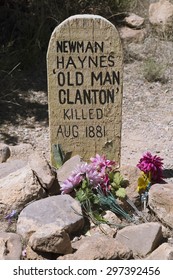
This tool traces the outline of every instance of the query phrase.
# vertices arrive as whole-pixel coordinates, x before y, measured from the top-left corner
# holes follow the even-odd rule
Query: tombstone
[[[78,154],[86,161],[97,154],[104,155],[109,159],[115,160],[118,164],[120,162],[122,111],[122,83],[123,67],[122,48],[119,34],[115,26],[101,16],[89,15],[76,15],[68,18],[55,28],[50,39],[47,55],[48,89],[49,122],[50,128],[51,162],[56,167],[64,160],[74,155]]]

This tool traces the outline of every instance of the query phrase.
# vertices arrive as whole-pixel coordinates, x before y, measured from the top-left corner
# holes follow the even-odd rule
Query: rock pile
[[[123,25],[125,26],[119,28],[120,34],[120,35],[124,43],[142,43],[145,39],[148,34],[150,29],[155,34],[159,35],[161,38],[166,39],[172,39],[173,33],[172,34],[173,22],[173,4],[168,0],[160,0],[160,1],[149,4],[148,17],[144,19],[144,18],[137,15],[133,13],[127,13],[123,20]]]
[[[82,162],[80,156],[75,156],[68,161],[58,170],[53,169],[45,158],[31,149],[28,157],[22,157],[22,146],[17,146],[18,156],[14,156],[15,147],[9,147],[11,155],[6,162],[0,163],[0,255],[0,259],[29,259],[33,260],[38,259],[63,259],[74,260],[87,259],[91,260],[132,259],[173,259],[173,241],[172,243],[173,217],[172,201],[173,193],[173,185],[166,183],[153,185],[149,194],[149,204],[148,211],[145,215],[145,220],[136,219],[136,223],[128,223],[108,210],[104,217],[112,223],[112,227],[105,223],[98,226],[91,223],[89,225],[82,213],[81,205],[74,198],[69,195],[60,195],[60,184],[67,178],[69,174],[76,166]],[[136,184],[139,173],[135,167],[127,166],[121,168],[122,173],[129,182],[128,191],[128,195],[135,204],[138,198],[135,191]],[[15,219],[12,214],[11,213],[15,214]]]

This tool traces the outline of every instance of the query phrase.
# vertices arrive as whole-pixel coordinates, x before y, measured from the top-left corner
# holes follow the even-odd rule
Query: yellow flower
[[[150,177],[149,179],[150,175],[149,177],[143,172],[142,172],[140,177],[138,179],[138,185],[137,190],[139,193],[146,190],[147,187],[150,182]]]

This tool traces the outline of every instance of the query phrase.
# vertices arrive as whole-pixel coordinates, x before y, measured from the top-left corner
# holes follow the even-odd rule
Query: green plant
[[[162,83],[166,83],[165,70],[165,65],[164,65],[161,63],[156,61],[155,58],[151,57],[149,57],[144,61],[143,68],[143,74],[146,80],[150,82],[156,82],[158,81]]]

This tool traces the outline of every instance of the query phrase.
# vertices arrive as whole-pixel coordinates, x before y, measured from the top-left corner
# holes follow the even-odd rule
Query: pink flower
[[[109,192],[111,188],[109,177],[107,173],[103,179],[103,181],[100,186],[101,186],[101,188],[104,194],[106,194],[108,190]]]
[[[111,171],[116,164],[115,161],[113,161],[106,159],[106,157],[105,156],[101,156],[97,154],[96,155],[94,158],[90,158],[90,160],[92,163],[93,167],[94,167],[99,171],[103,173],[105,173],[106,169],[110,171]]]
[[[90,164],[85,163],[81,165],[77,167],[77,168],[74,172],[73,174],[80,174],[84,177],[82,178],[87,178],[89,181],[91,186],[94,187],[95,187],[102,182],[102,174],[96,170],[94,166],[91,164]]]
[[[90,186],[94,188],[103,181],[102,176],[103,175],[94,168],[91,164],[84,163],[84,164],[77,166],[77,167],[72,173],[61,185],[61,192],[62,194],[66,194],[72,192],[72,190],[80,184],[83,179],[87,178],[90,184]]]
[[[155,180],[153,181],[158,181],[162,179],[163,177],[163,159],[155,155],[156,156],[151,156],[153,155],[149,152],[146,152],[140,160],[137,166],[140,170],[147,174],[151,173],[151,179]]]
[[[97,154],[96,153],[96,157],[90,159],[91,163],[90,164],[86,163],[84,163],[78,166],[77,167],[72,173],[61,185],[61,193],[64,194],[70,193],[71,191],[81,183],[83,179],[88,179],[90,187],[95,189],[99,184],[103,189],[107,190],[110,188],[109,183],[107,172],[112,170],[115,165],[114,161],[107,160],[105,156],[101,156]]]
[[[79,185],[82,180],[83,177],[79,174],[75,174],[70,176],[69,175],[68,179],[65,180],[61,185],[61,193],[63,194],[67,194],[71,192],[74,188],[75,186]]]

